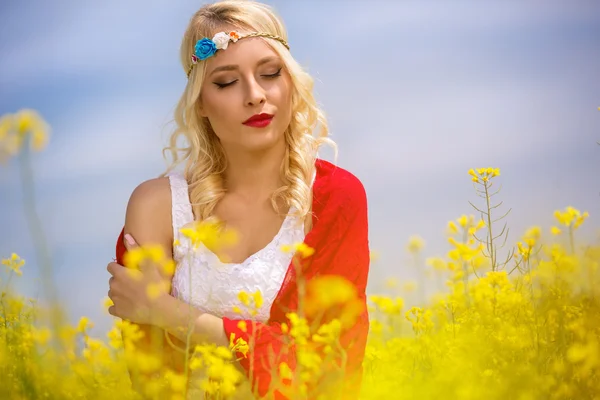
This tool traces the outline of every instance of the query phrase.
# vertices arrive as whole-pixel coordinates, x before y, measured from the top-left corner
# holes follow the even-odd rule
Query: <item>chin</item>
[[[285,138],[283,133],[276,133],[273,129],[265,132],[255,132],[252,134],[245,136],[243,142],[243,147],[250,151],[264,151],[276,148],[280,146],[284,147]]]

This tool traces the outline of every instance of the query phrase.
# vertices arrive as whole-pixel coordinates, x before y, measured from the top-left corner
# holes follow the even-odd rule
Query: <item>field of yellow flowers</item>
[[[473,205],[480,218],[466,214],[448,223],[449,252],[443,257],[427,258],[426,262],[446,284],[448,288],[420,307],[405,307],[403,297],[371,295],[369,299],[371,326],[364,364],[362,399],[600,399],[600,245],[578,242],[577,231],[589,215],[570,206],[555,212],[556,225],[548,233],[534,225],[524,233],[520,241],[501,254],[506,231],[497,227],[494,185],[501,174],[497,168],[480,168],[468,172],[483,206]],[[131,389],[128,367],[134,366],[146,376],[154,376],[143,389],[147,398],[185,399],[186,376],[164,367],[152,356],[127,351],[141,336],[138,326],[119,320],[104,338],[94,338],[87,334],[92,323],[84,316],[75,327],[63,322],[59,307],[48,307],[11,290],[11,281],[27,275],[27,264],[15,253],[1,260],[5,272],[0,281],[0,399],[134,399],[140,396]],[[299,399],[310,382],[323,381],[318,366],[338,351],[335,344],[342,325],[339,319],[317,327],[308,327],[302,315],[291,315],[290,333],[299,344],[300,384],[297,389]],[[239,371],[233,367],[231,349],[197,345],[188,364],[190,370],[204,370],[203,389],[215,398],[229,398],[242,378]],[[48,126],[35,111],[25,110],[0,118],[0,156],[18,157],[26,144],[33,150],[41,150],[47,141]],[[345,281],[335,280],[313,282],[316,288],[327,286],[327,298],[314,299],[320,306],[341,308],[352,302],[354,293]],[[260,300],[260,294],[240,293],[240,301],[247,305]],[[420,238],[410,240],[408,250],[419,256],[423,246]],[[286,365],[279,365],[279,372],[284,378],[292,374]],[[327,351],[316,353],[310,343],[324,345]],[[25,184],[32,184],[32,179],[25,177]],[[230,346],[253,345],[239,342]]]

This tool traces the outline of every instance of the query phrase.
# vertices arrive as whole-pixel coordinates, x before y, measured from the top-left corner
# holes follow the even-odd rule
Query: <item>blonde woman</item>
[[[296,367],[294,345],[286,344],[284,323],[290,324],[287,313],[298,309],[299,279],[305,284],[318,276],[341,276],[355,286],[361,306],[356,323],[341,332],[340,344],[345,352],[345,376],[340,385],[344,398],[357,398],[362,375],[362,363],[369,323],[365,300],[369,261],[367,206],[365,191],[360,181],[349,172],[317,157],[318,146],[328,142],[326,121],[313,96],[313,80],[292,57],[283,23],[269,6],[252,1],[227,0],[203,6],[191,19],[182,41],[181,59],[188,81],[175,113],[177,127],[168,147],[174,159],[173,165],[163,176],[142,183],[133,191],[127,208],[125,225],[117,243],[117,262],[107,265],[111,275],[109,295],[115,304],[108,311],[113,315],[140,325],[149,338],[156,334],[171,343],[164,345],[164,359],[178,369],[181,363],[171,345],[181,346],[189,338],[191,345],[206,343],[228,346],[232,335],[251,344],[247,354],[237,351],[238,366],[247,376],[247,386],[240,388],[241,397],[290,398],[291,394],[283,390],[272,391],[273,372],[284,362],[293,372]],[[193,223],[213,219],[237,233],[238,240],[230,247],[217,251],[203,244],[195,250],[179,230]],[[123,268],[123,254],[134,246],[160,244],[177,265],[173,275],[147,265],[135,278]],[[254,293],[261,292],[262,301],[255,313],[241,307],[238,292]],[[282,246],[302,243],[314,253],[301,255],[283,251]],[[168,288],[150,298],[146,295],[149,285],[168,281]],[[177,165],[184,165],[183,173],[172,172]],[[291,388],[294,379],[283,379]]]

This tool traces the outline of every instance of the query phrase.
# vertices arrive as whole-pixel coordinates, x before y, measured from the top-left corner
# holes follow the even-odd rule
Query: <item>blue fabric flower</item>
[[[215,43],[211,39],[207,38],[203,38],[196,43],[195,48],[195,54],[200,60],[204,60],[212,55],[216,52],[217,48]]]

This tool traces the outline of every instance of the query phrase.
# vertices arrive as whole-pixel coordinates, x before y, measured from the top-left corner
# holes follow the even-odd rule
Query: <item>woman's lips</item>
[[[264,127],[270,124],[274,116],[270,114],[262,113],[261,114],[257,114],[251,117],[244,122],[242,123],[245,125],[253,127]]]
[[[269,117],[271,118],[260,119],[247,122],[246,122],[243,124],[249,126],[254,127],[259,127],[259,128],[268,126],[271,122],[273,118],[274,117]]]

